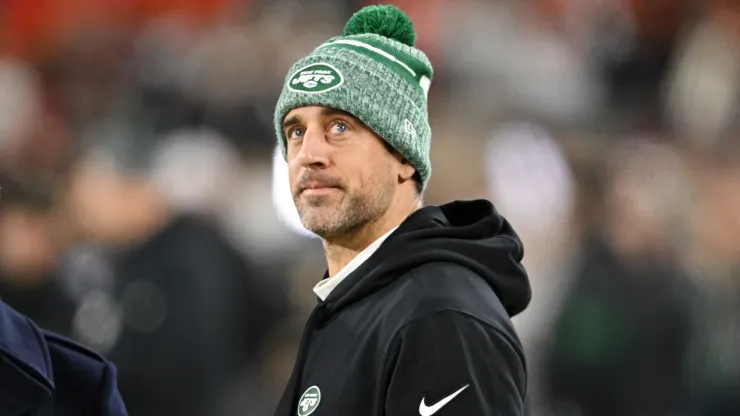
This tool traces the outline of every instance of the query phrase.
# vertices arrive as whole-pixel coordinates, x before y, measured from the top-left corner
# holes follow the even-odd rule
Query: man
[[[62,337],[40,329],[26,317],[0,302],[0,414],[10,416],[123,416],[128,415],[118,390],[115,367],[100,356]]]
[[[94,259],[112,274],[114,282],[106,288],[92,287],[82,296],[81,305],[103,295],[110,301],[95,304],[111,304],[120,311],[120,332],[106,336],[105,328],[98,325],[77,325],[75,329],[81,338],[107,351],[106,356],[117,365],[118,385],[131,414],[137,416],[214,416],[224,414],[246,395],[254,396],[255,389],[244,386],[236,396],[235,383],[248,381],[256,376],[256,357],[262,348],[272,327],[284,317],[283,294],[276,277],[271,276],[269,286],[261,280],[271,274],[269,268],[257,266],[252,257],[237,251],[219,229],[197,214],[185,209],[174,200],[164,197],[160,183],[127,170],[122,159],[100,159],[92,153],[78,162],[70,174],[66,208],[75,231],[88,245],[71,248],[63,276],[82,275],[100,279],[105,276],[73,259]],[[99,315],[105,315],[108,306],[78,308],[78,322],[88,321]],[[251,411],[259,415],[259,406],[251,399]]]
[[[294,65],[288,75],[275,112],[275,126],[289,169],[289,176],[294,200],[304,226],[322,238],[328,265],[327,274],[314,290],[320,300],[307,322],[291,378],[275,413],[279,416],[365,415],[409,416],[482,415],[511,416],[524,414],[527,381],[523,350],[509,318],[527,308],[531,294],[527,276],[520,263],[523,255],[521,243],[507,221],[487,201],[453,202],[447,205],[422,207],[421,194],[431,173],[429,157],[430,137],[426,98],[433,70],[425,54],[414,48],[415,32],[406,14],[391,6],[370,6],[357,13],[346,25],[344,36],[332,38]]]

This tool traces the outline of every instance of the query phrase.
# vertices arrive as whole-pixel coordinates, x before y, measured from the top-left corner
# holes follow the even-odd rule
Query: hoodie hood
[[[487,200],[457,201],[439,206],[427,206],[413,213],[396,229],[370,258],[344,280],[330,295],[322,305],[329,316],[387,286],[400,276],[412,269],[421,265],[434,262],[444,262],[457,263],[470,269],[484,279],[497,295],[510,316],[515,316],[527,307],[531,298],[531,289],[526,271],[522,265],[523,248],[520,240],[506,219],[497,213],[493,205]]]

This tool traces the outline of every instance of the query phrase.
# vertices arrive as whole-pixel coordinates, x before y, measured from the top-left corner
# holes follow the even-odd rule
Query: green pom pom
[[[344,36],[364,34],[375,34],[392,39],[412,47],[414,46],[416,38],[416,33],[410,19],[403,11],[396,7],[391,5],[376,5],[365,7],[353,15],[347,23],[344,30]]]

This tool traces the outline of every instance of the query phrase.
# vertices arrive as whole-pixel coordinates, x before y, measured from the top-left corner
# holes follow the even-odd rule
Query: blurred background
[[[168,415],[191,416],[270,415],[292,368],[300,330],[316,300],[311,290],[326,267],[320,243],[301,228],[289,194],[284,162],[276,155],[271,116],[284,77],[292,63],[341,30],[350,15],[368,2],[356,0],[1,0],[0,17],[0,298],[45,327],[71,337],[113,359],[120,372],[120,387],[132,416]],[[433,205],[455,199],[489,198],[513,224],[525,243],[525,260],[535,293],[530,308],[514,319],[529,357],[531,416],[740,415],[740,46],[740,0],[394,0],[411,16],[419,33],[417,45],[428,54],[436,69],[430,95],[434,172],[424,201]]]

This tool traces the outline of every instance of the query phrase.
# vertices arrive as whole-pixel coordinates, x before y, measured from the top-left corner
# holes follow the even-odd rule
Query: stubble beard
[[[342,189],[340,195],[316,196],[317,197],[301,195],[294,200],[301,220],[305,228],[324,239],[346,238],[381,217],[389,208],[393,198],[394,190],[393,183],[389,181],[379,181],[372,186],[370,192],[352,192]]]

